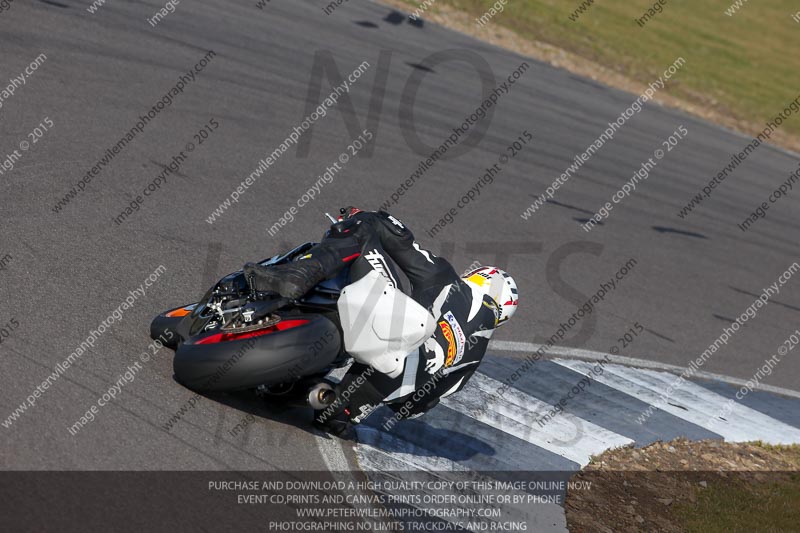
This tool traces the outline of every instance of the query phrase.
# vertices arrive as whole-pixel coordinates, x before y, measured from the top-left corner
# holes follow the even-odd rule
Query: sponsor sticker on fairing
[[[405,229],[405,227],[403,223],[392,215],[387,215],[388,219],[396,226],[397,226],[401,229]]]
[[[444,367],[450,367],[454,363],[456,355],[456,345],[453,332],[448,322],[442,319],[438,324],[442,332],[442,336],[448,341],[447,355],[444,363]]]
[[[371,266],[375,270],[387,280],[390,286],[396,288],[397,284],[385,259],[381,253],[379,253],[377,249],[374,249],[364,256]]]
[[[351,418],[353,422],[357,424],[362,422],[366,418],[369,416],[377,409],[378,405],[366,404],[368,405],[359,405],[359,414]]]
[[[462,358],[464,354],[466,343],[466,338],[459,323],[451,311],[448,311],[444,316],[450,327],[455,341],[456,349],[455,359],[452,364],[457,364]]]

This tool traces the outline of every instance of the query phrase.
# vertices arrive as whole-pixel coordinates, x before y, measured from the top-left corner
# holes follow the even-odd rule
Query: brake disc
[[[228,333],[243,333],[260,330],[269,327],[274,326],[282,320],[279,315],[273,314],[262,320],[257,323],[247,325],[237,326],[230,323],[227,324],[221,328],[222,331]]]

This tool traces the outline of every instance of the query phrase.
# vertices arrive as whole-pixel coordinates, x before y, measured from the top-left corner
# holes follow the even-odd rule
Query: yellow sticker
[[[469,281],[481,287],[483,286],[486,280],[487,279],[478,274],[474,274],[468,278],[467,277],[467,281]]]
[[[448,322],[444,321],[440,321],[439,325],[442,331],[443,337],[447,340],[448,344],[448,351],[444,366],[448,367],[452,365],[455,359],[456,354],[456,350],[455,339],[451,328]]]

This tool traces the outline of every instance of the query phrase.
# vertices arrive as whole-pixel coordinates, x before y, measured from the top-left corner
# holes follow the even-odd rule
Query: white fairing
[[[412,299],[389,284],[386,279],[376,271],[371,271],[358,281],[344,288],[338,300],[338,306],[346,351],[357,361],[392,377],[397,377],[403,371],[405,359],[409,353],[419,348],[434,332],[436,325],[434,317],[424,308]]]

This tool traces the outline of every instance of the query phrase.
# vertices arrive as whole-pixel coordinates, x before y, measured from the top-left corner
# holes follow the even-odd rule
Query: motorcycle
[[[308,391],[307,402],[318,409],[332,403],[332,383],[324,377],[334,369],[346,366],[353,360],[344,349],[343,336],[336,304],[342,289],[349,284],[349,269],[344,269],[337,277],[321,282],[300,300],[291,300],[274,293],[257,291],[252,279],[246,279],[243,271],[234,272],[222,278],[197,302],[167,311],[157,316],[151,323],[150,335],[175,351],[173,366],[175,380],[188,388],[200,392],[229,392],[252,389],[261,395],[284,395],[291,391]],[[284,254],[280,254],[260,262],[264,267],[292,261],[304,254],[316,244],[309,241]]]
[[[152,338],[175,350],[173,369],[176,381],[196,392],[230,392],[253,389],[261,396],[280,396],[293,402],[298,400],[317,409],[323,409],[335,401],[334,382],[327,377],[333,370],[350,365],[354,360],[393,377],[403,368],[406,358],[434,333],[436,322],[431,314],[406,294],[396,265],[390,260],[381,263],[381,269],[372,268],[373,252],[357,258],[331,279],[324,280],[299,299],[290,299],[273,292],[258,291],[253,278],[247,279],[241,270],[223,277],[197,302],[164,312],[152,320],[150,332]],[[263,266],[277,265],[297,260],[307,254],[317,243],[307,242],[283,254],[276,255],[259,263]],[[331,223],[338,222],[326,214]]]

